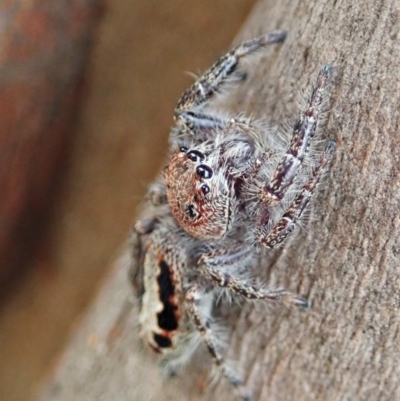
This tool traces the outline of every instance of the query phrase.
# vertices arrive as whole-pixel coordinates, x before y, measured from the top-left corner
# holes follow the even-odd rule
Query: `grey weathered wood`
[[[257,116],[268,116],[271,123],[277,124],[294,118],[299,105],[299,92],[304,93],[322,64],[329,63],[335,66],[335,76],[326,134],[337,141],[337,154],[323,191],[313,201],[311,216],[304,226],[283,250],[265,257],[260,265],[260,277],[308,296],[312,304],[311,311],[288,310],[283,307],[258,308],[246,303],[238,316],[231,316],[232,335],[228,355],[237,361],[256,400],[400,400],[399,376],[400,334],[400,270],[398,266],[399,241],[400,159],[399,110],[400,86],[400,6],[398,1],[339,1],[316,0],[304,1],[283,0],[279,2],[263,0],[257,6],[236,42],[279,27],[290,32],[286,43],[261,60],[235,99],[237,109],[247,108]],[[164,382],[149,356],[142,350],[137,339],[136,303],[128,301],[129,291],[123,271],[100,297],[82,331],[75,339],[56,382],[42,400],[143,400],[232,399],[230,388],[218,387],[213,394],[206,387],[204,370],[191,365],[180,377]],[[102,315],[111,297],[117,297],[120,308]],[[91,343],[103,346],[97,350],[85,342],[91,332],[101,333]],[[203,358],[197,357],[193,365],[207,364],[205,352]]]

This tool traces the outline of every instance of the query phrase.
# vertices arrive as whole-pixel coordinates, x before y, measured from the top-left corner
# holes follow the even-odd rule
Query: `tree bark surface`
[[[337,144],[335,159],[321,192],[313,199],[310,217],[281,251],[267,254],[260,264],[259,277],[272,284],[282,286],[307,296],[313,306],[309,311],[287,310],[283,306],[265,308],[247,304],[233,308],[229,321],[231,332],[227,353],[237,364],[256,400],[286,401],[291,400],[363,400],[399,400],[400,354],[400,270],[398,266],[399,242],[400,160],[399,111],[400,83],[400,6],[398,1],[343,1],[311,0],[306,2],[289,0],[279,1],[265,0],[259,2],[235,43],[278,28],[288,31],[288,39],[283,45],[267,52],[250,71],[249,80],[235,94],[234,109],[251,111],[256,117],[266,117],[273,125],[292,121],[298,114],[300,99],[314,81],[320,67],[327,63],[334,65],[334,80],[325,136],[333,138]],[[44,393],[42,400],[177,400],[232,399],[231,389],[223,384],[211,389],[206,383],[210,364],[207,352],[200,352],[180,376],[166,380],[148,354],[143,350],[138,338],[137,301],[132,298],[125,269],[118,268],[113,279],[100,295],[82,328],[75,336],[53,383]]]

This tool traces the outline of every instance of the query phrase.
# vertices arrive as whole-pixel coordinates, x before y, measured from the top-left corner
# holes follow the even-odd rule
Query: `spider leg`
[[[215,128],[223,128],[226,122],[225,120],[199,111],[213,96],[217,92],[227,85],[241,81],[247,75],[243,72],[239,72],[237,68],[240,60],[245,57],[263,47],[270,44],[283,42],[286,37],[286,33],[282,31],[276,31],[245,42],[238,46],[222,57],[214,64],[193,84],[183,93],[176,106],[174,118],[176,127],[173,131],[173,139],[181,137],[189,139],[193,139],[200,133],[204,135],[203,129],[206,131],[211,129],[215,132]],[[199,141],[205,140],[202,137]]]
[[[324,153],[321,158],[318,165],[314,169],[310,178],[303,187],[302,189],[294,199],[287,210],[282,217],[272,228],[268,233],[268,231],[265,224],[260,223],[258,230],[257,240],[267,248],[275,248],[282,244],[284,241],[294,229],[297,221],[303,214],[316,190],[317,186],[326,172],[333,157],[336,146],[333,141],[328,141]]]
[[[252,137],[257,133],[256,128],[252,126],[250,118],[241,117],[233,118],[225,118],[202,112],[196,111],[184,111],[179,114],[179,125],[173,129],[171,134],[172,142],[180,139],[194,141],[197,143],[201,143],[214,137],[216,130],[223,131],[225,135],[228,135],[229,131],[234,131],[235,129],[239,129]]]
[[[213,362],[239,395],[243,401],[250,401],[251,397],[249,392],[240,378],[236,374],[236,373],[229,368],[225,359],[218,349],[217,340],[205,316],[200,311],[199,305],[206,289],[198,283],[191,286],[186,293],[185,300],[188,305],[188,312],[191,318],[204,341],[213,359]]]
[[[199,263],[203,275],[210,279],[214,284],[220,287],[225,288],[250,300],[259,300],[282,301],[286,303],[307,308],[309,303],[305,298],[297,294],[292,293],[285,289],[276,289],[265,287],[261,287],[247,283],[245,280],[235,277],[226,272],[226,270],[234,270],[233,268],[244,263],[254,251],[253,248],[248,247],[237,250],[228,252],[214,251],[204,255],[200,258]]]
[[[287,190],[292,184],[301,166],[310,144],[310,142],[315,134],[319,117],[323,108],[327,89],[331,79],[332,71],[330,65],[324,65],[321,69],[318,75],[316,85],[312,92],[308,107],[295,124],[292,136],[287,152],[278,165],[269,182],[261,191],[260,199],[264,206],[273,206],[280,202],[283,198]]]
[[[276,31],[245,42],[238,46],[222,57],[215,63],[192,85],[183,93],[177,104],[175,112],[176,117],[185,110],[192,109],[205,104],[212,96],[216,92],[225,84],[236,81],[243,78],[242,74],[238,73],[237,68],[240,59],[256,51],[264,46],[275,43],[283,42],[286,37],[286,33],[282,31]]]
[[[168,204],[167,196],[166,191],[166,186],[165,184],[162,180],[158,180],[152,184],[149,188],[147,193],[145,196],[145,200],[154,206],[159,206]]]
[[[165,184],[160,180],[156,180],[149,188],[147,193],[145,197],[146,202],[153,207],[152,213],[138,220],[133,227],[138,235],[145,235],[151,233],[154,229],[157,223],[163,215],[167,212],[160,207],[168,204]],[[156,213],[155,208],[158,208]]]
[[[215,136],[215,130],[221,130],[227,125],[227,119],[226,119],[202,112],[194,111],[188,111],[184,110],[177,115],[176,120],[176,126],[172,128],[170,142],[174,143],[180,140],[185,140],[194,141],[197,143],[201,143]]]

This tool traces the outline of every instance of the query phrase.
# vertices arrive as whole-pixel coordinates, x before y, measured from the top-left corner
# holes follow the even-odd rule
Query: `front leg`
[[[192,85],[187,89],[178,101],[175,111],[175,115],[178,119],[181,112],[202,106],[217,92],[224,86],[244,78],[242,74],[236,70],[240,59],[245,57],[263,47],[270,44],[283,42],[286,37],[286,33],[282,31],[276,31],[245,42],[238,46],[222,57],[215,63]]]
[[[229,121],[221,116],[216,116],[202,112],[194,111],[181,111],[176,119],[176,126],[173,127],[170,139],[171,144],[182,143],[186,141],[194,142],[199,144],[213,138],[218,130],[223,130]]]
[[[171,134],[171,143],[183,143],[188,140],[197,144],[200,144],[215,137],[216,132],[222,132],[225,137],[237,131],[245,133],[250,138],[260,141],[265,133],[253,124],[250,118],[244,117],[229,118],[224,116],[215,116],[208,113],[196,111],[185,111],[180,114],[180,123],[179,127],[174,127]]]
[[[204,132],[211,129],[211,134],[215,134],[215,129],[224,127],[226,123],[225,119],[218,116],[214,116],[201,110],[214,95],[229,85],[243,80],[246,74],[237,70],[239,60],[270,44],[284,42],[287,33],[280,31],[276,31],[245,42],[232,50],[221,58],[210,68],[192,85],[185,91],[179,100],[175,109],[175,127],[173,131],[173,138],[192,140],[199,142],[209,138],[203,138]],[[201,138],[197,139],[198,134]]]
[[[289,206],[287,210],[279,221],[273,226],[271,230],[267,230],[268,221],[265,222],[263,217],[258,224],[257,231],[257,241],[267,248],[276,248],[280,246],[295,228],[297,222],[305,211],[321,180],[327,171],[333,157],[336,147],[335,143],[333,141],[329,141],[326,146],[324,153],[321,158],[317,167],[315,167],[310,179],[308,180]]]
[[[315,134],[320,116],[323,110],[326,93],[330,83],[332,74],[332,68],[328,65],[324,65],[318,74],[316,86],[313,91],[307,108],[295,124],[291,140],[286,153],[278,165],[269,182],[261,189],[260,196],[260,200],[263,205],[267,207],[276,205],[281,201],[290,187],[293,183],[302,165],[304,159],[309,148],[310,143]]]

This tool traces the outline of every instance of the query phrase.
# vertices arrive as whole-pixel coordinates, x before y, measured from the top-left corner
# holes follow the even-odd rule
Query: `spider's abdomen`
[[[164,353],[169,351],[174,347],[175,337],[178,335],[181,324],[182,291],[181,272],[185,267],[185,259],[184,254],[179,252],[179,249],[173,247],[172,235],[162,230],[157,230],[151,235],[150,239],[145,247],[143,260],[144,278],[144,292],[141,313],[139,318],[141,326],[141,333],[144,340],[151,349],[158,353]]]

